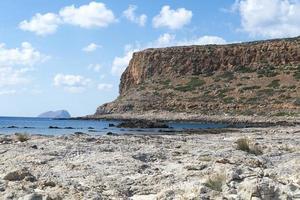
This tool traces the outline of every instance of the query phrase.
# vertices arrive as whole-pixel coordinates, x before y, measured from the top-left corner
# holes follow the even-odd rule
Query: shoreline
[[[269,126],[284,125],[289,126],[296,125],[300,125],[300,117],[290,117],[282,116],[284,117],[256,116],[241,116],[219,115],[209,115],[193,114],[183,113],[161,112],[157,113],[153,112],[147,112],[143,113],[130,113],[110,114],[106,114],[95,116],[96,115],[91,115],[80,117],[73,118],[71,119],[88,120],[157,120],[165,122],[179,122],[212,123],[226,123],[235,125],[236,124],[243,124],[256,125]]]

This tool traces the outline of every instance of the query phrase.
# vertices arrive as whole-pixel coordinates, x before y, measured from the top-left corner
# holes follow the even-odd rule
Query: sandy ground
[[[220,134],[211,134],[200,132],[192,134],[162,135],[92,136],[88,135],[50,136],[31,136],[27,138],[15,136],[8,136],[0,135],[0,199],[21,199],[25,200],[54,199],[131,199],[135,200],[160,199],[276,199],[300,199],[300,126],[288,127],[256,128],[222,130]],[[249,148],[242,150],[237,149],[241,146],[241,138],[246,139]],[[23,139],[28,141],[19,142]]]

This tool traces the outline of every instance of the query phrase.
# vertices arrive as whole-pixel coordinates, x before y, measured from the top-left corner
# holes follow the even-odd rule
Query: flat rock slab
[[[15,141],[12,136],[6,136],[5,140],[10,142],[0,143],[0,199],[123,199],[143,200],[148,199],[255,199],[295,199],[300,197],[300,126],[287,127],[228,129],[212,134],[208,132],[169,135],[119,135],[118,137],[106,136],[73,135],[57,136],[30,136],[28,140],[23,142]],[[237,150],[238,141],[241,137],[248,140],[250,151]],[[257,155],[250,150],[255,147],[260,149],[261,153]]]

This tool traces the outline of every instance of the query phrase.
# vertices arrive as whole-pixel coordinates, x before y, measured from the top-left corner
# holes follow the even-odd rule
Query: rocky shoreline
[[[95,120],[142,120],[153,121],[176,122],[192,122],[215,123],[224,123],[236,125],[237,124],[247,124],[252,127],[257,126],[262,127],[266,127],[280,125],[292,126],[296,125],[300,125],[300,117],[294,117],[282,116],[280,117],[276,116],[272,117],[266,116],[244,116],[238,115],[234,116],[230,115],[206,115],[186,113],[170,112],[152,112],[134,113],[128,112],[126,113],[107,114],[97,115],[91,115],[80,117],[74,118],[72,119]]]
[[[262,128],[223,129],[215,134],[204,131],[166,135],[141,135],[97,136],[83,134],[79,135],[49,136],[34,135],[30,136],[20,135],[0,135],[0,199],[18,199],[22,200],[51,199],[131,199],[136,200],[159,199],[288,199],[300,199],[300,125],[294,126],[281,126]]]

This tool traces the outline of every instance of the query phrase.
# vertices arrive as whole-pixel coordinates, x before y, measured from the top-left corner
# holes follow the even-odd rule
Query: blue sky
[[[79,116],[94,113],[97,107],[103,103],[114,100],[117,96],[120,76],[130,60],[132,52],[151,47],[215,43],[219,44],[282,37],[290,37],[300,35],[300,0],[213,0],[207,1],[191,0],[187,1],[177,0],[120,1],[114,0],[93,1],[79,0],[1,0],[0,5],[0,116],[35,116],[45,111],[51,110],[66,109],[74,116]]]

